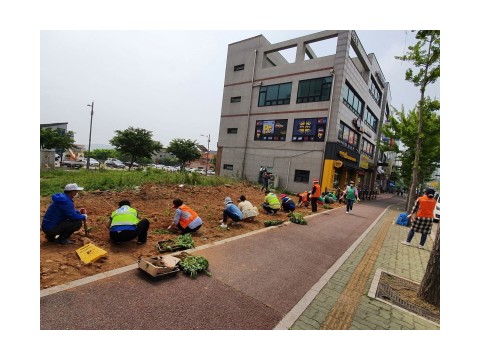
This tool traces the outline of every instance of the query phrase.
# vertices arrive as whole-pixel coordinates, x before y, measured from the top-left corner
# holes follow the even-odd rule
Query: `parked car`
[[[433,221],[435,222],[439,222],[440,220],[440,194],[438,193],[437,192],[434,196],[434,197],[437,201],[434,211],[434,217]]]
[[[112,158],[108,158],[105,162],[105,166],[109,167],[118,168],[125,168],[125,164],[119,160],[117,159]]]
[[[90,167],[99,167],[100,163],[95,159],[94,158],[90,158]],[[84,168],[85,167],[87,166],[87,159],[83,159],[84,160],[81,160]]]

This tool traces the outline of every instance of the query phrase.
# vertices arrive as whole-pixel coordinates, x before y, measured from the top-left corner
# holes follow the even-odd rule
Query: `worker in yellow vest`
[[[198,230],[203,224],[202,220],[197,213],[187,206],[182,203],[184,202],[180,199],[173,199],[173,206],[176,210],[175,211],[174,219],[172,223],[168,228],[170,230],[176,226],[180,230],[182,235],[188,233],[192,233]]]
[[[264,202],[262,205],[262,207],[269,215],[273,215],[278,212],[279,208],[280,209],[281,205],[279,200],[275,194],[269,191],[265,191],[265,195]]]
[[[119,208],[112,212],[108,226],[110,229],[110,240],[115,243],[127,242],[137,238],[137,245],[145,244],[147,240],[147,234],[149,227],[149,223],[148,219],[144,219],[140,220],[136,209],[132,208],[129,200],[123,200],[118,203]]]

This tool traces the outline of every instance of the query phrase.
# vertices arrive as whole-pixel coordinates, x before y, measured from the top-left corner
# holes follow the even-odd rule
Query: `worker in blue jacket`
[[[58,243],[64,245],[73,243],[73,241],[69,238],[73,233],[81,228],[83,221],[87,219],[87,214],[81,214],[80,211],[76,210],[74,204],[74,198],[79,194],[77,193],[85,188],[79,186],[75,183],[65,185],[64,193],[57,193],[52,196],[52,202],[49,206],[43,218],[41,229],[45,234],[48,241]]]

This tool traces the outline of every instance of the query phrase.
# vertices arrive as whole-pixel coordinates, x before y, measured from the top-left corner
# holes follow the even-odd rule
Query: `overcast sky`
[[[116,130],[123,130],[131,126],[152,130],[154,139],[159,141],[166,147],[173,138],[189,138],[207,146],[207,134],[211,137],[210,149],[216,151],[228,44],[261,34],[274,43],[314,33],[322,30],[296,31],[251,30],[231,31],[42,31],[40,37],[40,123],[68,122],[68,130],[75,132],[75,142],[88,146],[90,119],[90,107],[86,107],[94,100],[94,110],[91,143],[108,145]],[[410,83],[404,80],[405,72],[413,64],[396,60],[394,56],[403,55],[415,41],[414,33],[404,30],[371,31],[357,30],[360,40],[366,52],[375,54],[386,79],[391,85],[392,105],[397,108],[413,109],[419,98],[419,90]],[[430,96],[439,98],[439,83],[428,88]]]

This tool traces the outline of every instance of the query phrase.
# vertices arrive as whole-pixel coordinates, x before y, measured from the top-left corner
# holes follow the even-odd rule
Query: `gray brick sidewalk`
[[[436,224],[424,250],[418,249],[419,234],[415,235],[411,246],[402,245],[401,242],[406,238],[409,228],[395,224],[395,220],[402,211],[398,206],[393,206],[384,213],[378,221],[328,281],[321,288],[313,299],[289,329],[300,329],[313,330],[325,328],[327,318],[332,315],[332,309],[341,301],[349,301],[342,298],[344,292],[354,273],[383,228],[385,232],[379,251],[375,255],[376,261],[368,275],[368,279],[358,298],[358,302],[354,304],[353,317],[349,323],[348,329],[390,330],[402,330],[439,329],[439,325],[421,317],[369,296],[369,292],[376,272],[379,269],[416,282],[421,282],[429,257],[436,228]]]

